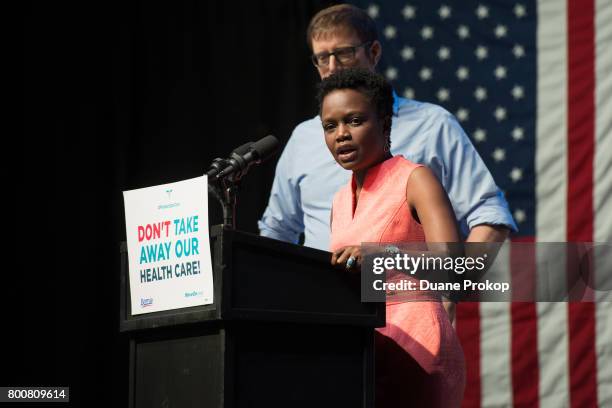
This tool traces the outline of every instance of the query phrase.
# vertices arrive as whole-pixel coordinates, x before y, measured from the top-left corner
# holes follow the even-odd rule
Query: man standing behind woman
[[[436,242],[456,242],[460,240],[451,206],[444,190],[433,173],[427,168],[390,153],[393,97],[390,85],[380,76],[363,69],[347,69],[339,72],[325,79],[320,86],[319,99],[321,120],[328,149],[341,167],[352,172],[352,179],[333,198],[330,248],[333,252],[332,263],[351,269],[360,270],[361,259],[360,242],[386,243],[419,241]],[[465,381],[465,368],[462,350],[455,332],[440,301],[413,301],[407,302],[386,303],[386,327],[378,330],[376,338],[376,404],[377,408],[403,406],[458,407],[461,403]]]
[[[454,117],[439,106],[405,99],[393,94],[392,154],[400,154],[414,162],[427,165],[442,184],[449,197],[463,237],[469,241],[482,242],[504,241],[510,229],[517,229],[508,209],[506,201],[480,157]],[[296,127],[278,162],[268,206],[259,224],[261,235],[285,241],[297,243],[300,233],[304,233],[304,245],[326,250],[329,245],[329,220],[332,198],[335,192],[348,181],[350,174],[338,166],[328,153],[323,140],[319,117],[314,117]],[[359,67],[374,72],[382,54],[375,23],[363,10],[349,4],[341,4],[321,10],[312,19],[308,27],[307,42],[313,53],[312,60],[322,80],[344,68]]]

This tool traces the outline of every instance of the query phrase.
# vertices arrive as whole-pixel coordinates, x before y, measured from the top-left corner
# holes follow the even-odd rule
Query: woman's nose
[[[340,123],[337,128],[336,137],[336,141],[340,142],[341,141],[348,139],[351,137],[348,126],[344,123]]]

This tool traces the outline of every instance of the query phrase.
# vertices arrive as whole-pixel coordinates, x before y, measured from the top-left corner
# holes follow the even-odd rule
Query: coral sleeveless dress
[[[376,407],[426,406],[431,407],[457,407],[461,404],[465,383],[465,365],[463,352],[455,332],[441,303],[433,301],[418,301],[420,302],[386,303],[386,326],[376,331]],[[355,177],[336,194],[333,201],[330,250],[335,250],[345,246],[355,246],[365,242],[387,243],[425,241],[423,229],[412,217],[406,199],[406,184],[413,170],[421,166],[409,161],[400,156],[395,156],[368,170],[356,208],[354,208]]]

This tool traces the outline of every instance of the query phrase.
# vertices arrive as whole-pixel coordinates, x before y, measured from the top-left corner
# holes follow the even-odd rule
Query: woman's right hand
[[[345,269],[352,272],[359,272],[361,267],[361,250],[360,246],[347,246],[337,250],[332,253],[331,264],[335,267]]]

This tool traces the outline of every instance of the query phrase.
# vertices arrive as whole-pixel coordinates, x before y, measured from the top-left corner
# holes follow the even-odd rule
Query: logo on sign
[[[141,307],[145,307],[152,306],[153,304],[153,298],[141,298]]]

